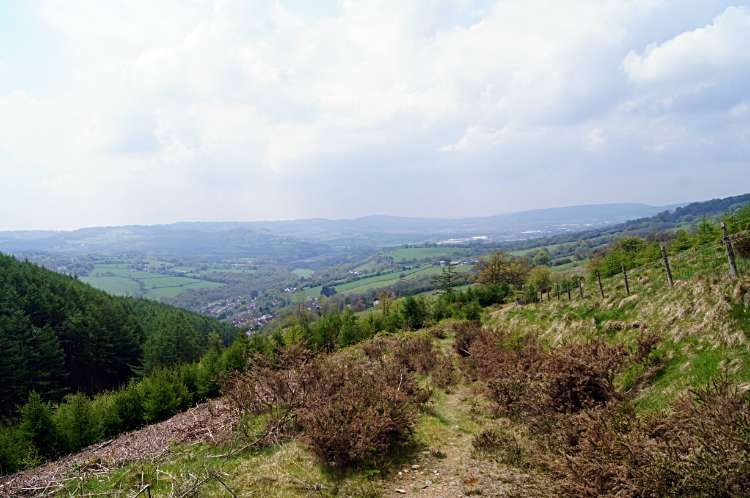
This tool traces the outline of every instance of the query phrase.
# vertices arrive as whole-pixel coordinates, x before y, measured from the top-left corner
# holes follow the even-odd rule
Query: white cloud
[[[631,50],[622,62],[621,69],[638,91],[641,105],[665,109],[680,106],[704,111],[707,105],[718,107],[734,105],[736,99],[746,96],[746,87],[750,71],[750,9],[746,7],[730,7],[714,19],[712,24],[682,33],[662,43],[650,44],[643,53]]]
[[[707,82],[713,82],[717,75],[716,71],[724,71],[748,64],[750,60],[750,10],[746,7],[728,7],[725,12],[716,17],[713,24],[681,34],[663,43],[650,45],[642,55],[632,50],[623,61],[622,68],[632,82],[645,83],[675,80],[690,84],[697,79]]]
[[[45,179],[38,196],[78,184],[76,194],[101,206],[93,213],[70,210],[70,225],[185,219],[225,219],[228,212],[247,212],[246,219],[343,215],[328,201],[342,190],[356,193],[346,216],[370,214],[469,215],[543,206],[520,189],[508,191],[500,207],[490,197],[459,204],[433,203],[429,197],[453,188],[441,175],[459,168],[471,178],[483,177],[483,189],[499,189],[513,174],[519,185],[548,182],[551,196],[557,184],[545,170],[592,178],[627,167],[632,176],[674,167],[676,157],[738,164],[748,160],[743,144],[749,127],[745,87],[750,51],[749,10],[717,1],[710,17],[697,26],[691,17],[680,25],[681,7],[665,0],[616,1],[570,0],[345,0],[307,11],[286,0],[139,0],[100,2],[93,0],[45,0],[38,12],[60,39],[70,62],[61,87],[39,96],[29,88],[0,93],[0,152]],[[414,203],[381,204],[385,188],[393,189],[394,199],[414,199]],[[706,147],[712,140],[724,156],[713,157]],[[675,201],[655,191],[652,203]],[[681,29],[668,32],[664,19]],[[614,200],[634,200],[624,192]],[[0,207],[14,205],[12,195]],[[578,195],[575,202],[594,202]]]

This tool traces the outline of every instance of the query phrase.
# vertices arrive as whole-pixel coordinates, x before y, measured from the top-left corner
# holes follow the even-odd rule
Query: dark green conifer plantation
[[[43,401],[58,401],[67,395],[80,392],[89,395],[124,385],[136,374],[198,361],[209,348],[209,335],[215,334],[224,345],[230,345],[239,330],[214,319],[145,299],[115,297],[81,282],[75,277],[58,274],[37,265],[0,253],[0,381],[0,419],[15,418],[17,408],[28,402],[30,393],[36,392]]]

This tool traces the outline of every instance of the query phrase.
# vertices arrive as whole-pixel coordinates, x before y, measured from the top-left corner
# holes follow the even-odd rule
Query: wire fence
[[[688,280],[699,274],[706,276],[717,276],[730,273],[735,276],[746,275],[750,264],[750,230],[740,230],[729,235],[731,228],[750,222],[750,218],[724,225],[725,231],[722,237],[692,248],[687,249],[670,256],[662,246],[662,258],[639,266],[628,269],[623,263],[623,273],[603,278],[597,276],[596,280],[586,282],[580,277],[577,283],[555,284],[550,288],[534,291],[533,296],[526,288],[516,299],[517,306],[534,302],[557,300],[577,300],[598,297],[604,298],[615,289],[621,289],[627,295],[637,292],[647,285],[656,288],[673,286],[675,282]],[[735,254],[734,246],[740,250]]]

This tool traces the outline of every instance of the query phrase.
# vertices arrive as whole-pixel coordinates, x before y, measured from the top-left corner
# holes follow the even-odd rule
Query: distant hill
[[[177,228],[209,231],[224,230],[241,226],[265,229],[272,233],[306,240],[323,242],[335,245],[367,245],[384,246],[405,243],[438,242],[446,239],[479,236],[512,238],[524,237],[523,232],[536,231],[559,233],[591,226],[598,227],[651,215],[680,206],[654,206],[638,203],[614,203],[533,210],[485,217],[473,217],[456,219],[404,217],[376,215],[350,219],[331,220],[322,218],[301,220],[218,223],[178,223],[168,226]]]
[[[15,253],[26,251],[58,251],[88,253],[151,254],[169,257],[259,258],[288,259],[299,259],[315,257],[330,251],[330,246],[273,234],[264,229],[245,226],[241,224],[220,224],[214,229],[202,230],[182,225],[180,226],[168,225],[105,227],[86,228],[68,232],[0,232],[0,251]]]
[[[556,234],[611,225],[633,219],[654,215],[678,206],[652,206],[636,203],[619,203],[567,207],[526,211],[493,216],[452,219],[385,216],[379,215],[337,220],[321,219],[238,222],[183,222],[166,225],[85,228],[73,231],[28,231],[0,232],[0,250],[12,253],[25,251],[108,252],[135,254],[150,253],[163,256],[297,260],[334,254],[347,247],[382,247],[411,243],[434,242],[480,236],[499,241],[527,238],[536,233]]]
[[[610,226],[527,240],[514,241],[503,244],[504,248],[511,251],[530,249],[561,244],[567,244],[584,243],[588,247],[593,247],[613,241],[626,236],[637,236],[643,238],[649,234],[663,231],[675,230],[679,228],[689,229],[699,221],[704,216],[710,219],[716,219],[729,212],[735,212],[750,201],[750,193],[726,198],[692,203],[685,206],[677,206],[672,210],[666,209],[653,216],[630,220]]]

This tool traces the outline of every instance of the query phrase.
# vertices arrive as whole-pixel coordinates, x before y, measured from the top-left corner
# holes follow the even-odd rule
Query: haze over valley
[[[372,498],[502,496],[546,498],[749,497],[750,469],[750,6],[724,0],[127,0],[0,1],[0,498],[149,497]]]

